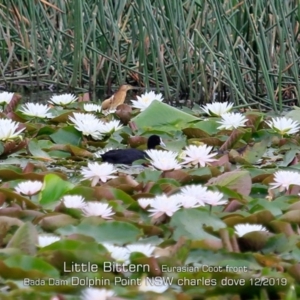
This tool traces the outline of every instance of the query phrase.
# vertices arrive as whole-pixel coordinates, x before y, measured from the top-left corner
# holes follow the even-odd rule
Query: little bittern
[[[124,84],[126,85],[121,85],[119,89],[109,98],[103,101],[102,106],[102,110],[109,110],[116,109],[119,105],[124,103],[126,96],[128,90],[134,89],[134,87],[128,84]]]

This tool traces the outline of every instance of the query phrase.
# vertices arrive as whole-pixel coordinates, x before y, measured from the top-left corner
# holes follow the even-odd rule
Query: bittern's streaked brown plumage
[[[109,98],[103,101],[102,106],[102,110],[111,110],[116,109],[119,105],[124,103],[126,96],[128,90],[134,89],[136,88],[128,84],[124,84],[126,85],[121,85],[119,89]]]

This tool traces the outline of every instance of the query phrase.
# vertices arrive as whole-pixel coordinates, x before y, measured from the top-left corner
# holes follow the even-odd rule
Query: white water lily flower
[[[96,118],[93,114],[73,113],[73,117],[69,115],[69,119],[73,122],[75,127],[78,131],[82,132],[83,135],[88,136],[90,135],[93,139],[97,140],[101,140],[102,139],[102,135],[99,129],[102,126],[103,122]]]
[[[165,282],[163,280],[163,276],[161,282],[158,282],[154,279],[156,278],[147,278],[147,281],[144,277],[142,280],[140,285],[139,286],[139,291],[144,292],[154,292],[160,294],[164,293],[169,287],[169,285]]]
[[[94,153],[94,157],[98,158],[102,158],[102,154],[103,154],[111,150],[116,150],[119,148],[114,148],[110,147],[108,148],[104,148],[99,150]]]
[[[61,106],[65,106],[74,102],[78,99],[77,98],[75,95],[71,94],[63,94],[61,95],[56,95],[52,96],[48,102],[53,103],[55,105]]]
[[[151,149],[152,150],[147,150],[145,151],[148,156],[149,156],[151,165],[160,170],[164,171],[180,169],[182,167],[179,163],[176,158],[178,154],[174,152],[161,150]]]
[[[198,200],[200,199],[197,198],[192,196],[180,194],[177,194],[177,199],[179,203],[180,203],[182,207],[187,208],[195,208],[200,206],[204,206],[205,205],[204,202]]]
[[[90,288],[86,288],[82,291],[81,300],[109,300],[109,298],[115,296],[115,292],[111,290],[108,290],[104,288],[98,289],[100,288],[88,287]]]
[[[82,174],[85,178],[83,180],[87,179],[92,181],[91,186],[95,186],[98,182],[100,180],[105,183],[108,179],[116,178],[117,177],[110,174],[112,174],[117,171],[116,170],[113,164],[108,163],[104,163],[100,164],[96,162],[92,163],[88,163],[88,166],[82,168]]]
[[[39,181],[33,181],[29,180],[29,181],[20,182],[15,188],[15,189],[17,193],[29,196],[35,195],[36,194],[42,189],[43,183]]]
[[[223,193],[222,193],[215,191],[206,191],[204,195],[203,194],[203,199],[204,203],[205,203],[212,206],[224,205],[225,204],[229,201],[227,200],[222,200],[224,196]]]
[[[24,129],[25,131],[25,127],[21,129],[18,132],[17,130],[20,124],[9,119],[0,119],[0,140],[3,141],[11,140],[17,138],[21,137],[20,134]]]
[[[234,226],[235,231],[238,236],[241,237],[251,232],[262,231],[267,231],[267,230],[263,225],[259,224],[250,224],[246,223],[248,224],[238,224]]]
[[[271,187],[272,185],[271,189],[278,188],[279,188],[279,192],[280,191],[288,190],[291,185],[300,185],[300,175],[298,172],[288,171],[278,171],[274,173],[274,183],[270,183]]]
[[[185,196],[183,197],[188,197],[195,198],[201,207],[205,205],[204,200],[206,198],[204,198],[207,191],[207,188],[199,184],[200,185],[189,185],[182,188],[181,189],[181,195]]]
[[[137,96],[137,100],[131,100],[133,107],[140,109],[142,111],[143,111],[155,100],[162,102],[163,100],[162,95],[161,93],[157,94],[156,94],[152,91],[144,93],[140,96]]]
[[[50,113],[47,112],[51,109],[47,105],[36,103],[27,103],[21,107],[23,108],[19,110],[25,115],[29,116],[41,118],[51,118],[54,116]]]
[[[137,252],[142,253],[146,256],[150,258],[153,253],[156,247],[150,244],[130,244],[132,245],[127,245],[126,247],[129,251],[130,253]]]
[[[122,247],[116,246],[106,243],[102,243],[102,244],[107,250],[110,254],[113,259],[117,261],[115,262],[121,263],[126,265],[130,263],[130,259],[129,261],[130,255],[130,251],[126,247]]]
[[[300,129],[300,123],[291,119],[292,118],[281,117],[277,117],[279,118],[272,118],[272,120],[266,122],[273,130],[281,134],[282,135],[288,134],[292,134],[297,133]]]
[[[96,104],[91,103],[87,103],[83,105],[83,109],[87,112],[101,112],[102,108],[101,106]]]
[[[144,210],[147,206],[151,205],[152,201],[153,203],[153,199],[151,198],[142,198],[138,199],[138,203]]]
[[[13,98],[14,94],[15,93],[5,92],[1,92],[0,95],[0,104],[9,104]]]
[[[215,102],[213,103],[207,104],[201,108],[206,112],[206,114],[213,116],[220,116],[228,112],[232,109],[233,105],[233,103],[223,102],[224,103],[219,102]]]
[[[122,128],[124,126],[120,123],[121,122],[117,120],[113,120],[105,123],[102,122],[100,127],[99,128],[99,132],[102,134],[106,134],[110,133],[114,131],[116,131]]]
[[[110,114],[112,114],[116,112],[116,109],[110,109],[106,110],[103,110],[102,113],[106,116]]]
[[[87,123],[87,122],[96,120],[100,122],[101,122],[94,114],[88,113],[73,113],[73,116],[69,116],[69,119],[74,123]]]
[[[68,208],[83,209],[86,205],[85,199],[82,196],[78,195],[67,195],[62,198],[62,201],[65,207]]]
[[[45,247],[55,242],[60,240],[61,238],[57,236],[53,235],[46,235],[42,234],[44,235],[39,235],[38,238],[38,245],[41,247]]]
[[[224,129],[229,130],[236,129],[239,127],[244,127],[247,120],[244,115],[243,115],[240,113],[226,113],[221,115],[222,119],[223,120],[216,122],[221,124],[222,125],[217,128],[220,129]]]
[[[203,167],[208,163],[214,161],[216,161],[216,159],[211,158],[218,154],[217,153],[213,153],[209,154],[211,151],[213,147],[212,146],[202,145],[198,146],[194,145],[189,145],[183,152],[183,157],[184,161],[183,164],[187,164],[190,163],[193,165],[199,165]]]
[[[172,216],[176,211],[180,209],[181,204],[178,200],[178,199],[174,197],[172,198],[164,194],[155,197],[150,205],[150,209],[147,210],[152,213],[151,214],[150,216],[158,216],[162,214],[166,214],[168,216]]]
[[[91,201],[89,202],[87,202],[85,206],[82,209],[83,212],[85,216],[89,217],[90,216],[99,216],[103,218],[104,219],[111,219],[111,216],[115,214],[116,213],[112,211],[112,207],[110,206],[106,203],[102,203]]]

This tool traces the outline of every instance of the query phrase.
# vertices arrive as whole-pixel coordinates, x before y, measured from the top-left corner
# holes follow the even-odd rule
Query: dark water
[[[89,100],[95,103],[102,103],[102,101],[110,97],[114,92],[118,90],[118,86],[112,88],[112,90],[108,92],[107,89],[103,88],[93,92],[83,91],[75,91],[64,90],[56,91],[36,89],[30,89],[22,87],[7,89],[1,89],[0,92],[5,91],[10,92],[14,92],[22,95],[21,103],[25,103],[30,102],[46,104],[50,99],[54,95],[59,95],[67,93],[73,94],[77,96],[85,94],[85,99],[87,102],[89,98]],[[132,90],[127,92],[126,103],[130,104],[130,100],[136,99],[136,96],[144,92],[144,90],[137,93]]]
[[[62,90],[58,92],[57,91],[45,90],[31,90],[23,88],[12,88],[14,89],[9,89],[1,90],[0,92],[5,91],[10,92],[14,92],[19,94],[23,96],[21,102],[25,103],[29,102],[40,103],[46,104],[50,99],[53,95],[60,95],[65,93],[69,93],[73,94],[77,96],[84,94],[88,94],[89,99],[94,102],[99,103],[103,101],[103,100],[107,98],[107,94],[106,96],[105,93],[104,89],[98,91],[93,93],[83,92],[71,92],[67,90],[65,91]]]
[[[111,96],[118,88],[118,86],[112,87],[112,90],[108,91],[106,87],[100,88],[93,92],[84,91],[80,90],[75,91],[65,90],[53,91],[49,89],[38,89],[30,88],[26,86],[13,86],[10,88],[1,88],[0,91],[14,92],[22,95],[21,103],[25,103],[30,102],[46,104],[50,99],[54,95],[60,95],[65,93],[69,93],[73,94],[77,96],[85,94],[85,101],[88,101],[88,99],[93,102],[100,104],[104,100]],[[132,90],[127,92],[125,103],[131,104],[131,100],[136,100],[138,95],[140,95],[146,91],[143,88],[136,92],[137,91]],[[177,107],[182,107],[182,105],[189,107],[191,106],[190,100],[186,100],[167,101],[163,101],[171,105]],[[163,91],[159,91],[156,93],[160,92],[164,95]]]

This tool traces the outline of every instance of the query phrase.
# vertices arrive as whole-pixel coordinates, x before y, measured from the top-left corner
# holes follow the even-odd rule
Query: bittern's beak
[[[135,86],[131,86],[131,88],[129,89],[133,90],[137,90],[146,89],[144,88]]]

